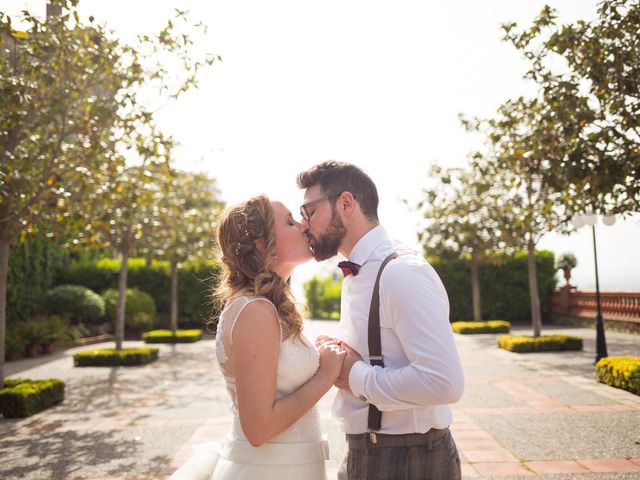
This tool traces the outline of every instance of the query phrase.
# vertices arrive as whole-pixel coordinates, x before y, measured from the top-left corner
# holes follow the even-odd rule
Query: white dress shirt
[[[446,291],[438,275],[430,264],[416,254],[403,255],[387,264],[380,280],[380,316],[382,351],[385,368],[368,364],[368,317],[374,284],[381,263],[389,254],[401,248],[390,240],[382,226],[377,226],[361,238],[353,249],[348,259],[362,266],[357,276],[350,275],[343,280],[339,336],[361,354],[363,360],[354,364],[349,376],[349,385],[354,395],[339,390],[333,405],[333,414],[341,423],[346,434],[357,434],[367,432],[368,402],[376,405],[382,411],[381,434],[425,433],[432,428],[446,428],[451,424],[452,414],[448,404],[457,402],[462,397],[464,378],[449,320],[449,303]]]

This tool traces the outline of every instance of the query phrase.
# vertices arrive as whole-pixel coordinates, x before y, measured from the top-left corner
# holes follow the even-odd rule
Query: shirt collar
[[[373,252],[378,245],[389,238],[384,228],[380,224],[366,233],[354,246],[349,256],[349,260],[360,265],[363,265]]]

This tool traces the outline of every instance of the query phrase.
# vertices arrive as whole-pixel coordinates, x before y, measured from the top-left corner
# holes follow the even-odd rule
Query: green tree
[[[95,204],[91,211],[93,216],[87,226],[87,231],[91,233],[91,241],[115,248],[121,259],[118,286],[119,295],[116,313],[115,335],[116,349],[121,349],[124,338],[128,260],[130,252],[143,240],[146,227],[153,223],[154,203],[158,201],[157,194],[159,189],[152,174],[153,166],[149,164],[159,160],[153,158],[145,158],[142,165],[125,168],[99,191],[93,198]]]
[[[166,25],[156,36],[142,35],[132,45],[123,47],[126,52],[125,61],[121,66],[128,75],[129,87],[124,90],[112,141],[110,155],[120,166],[96,188],[90,189],[87,202],[82,208],[74,211],[74,217],[84,224],[79,236],[82,242],[110,247],[116,250],[121,258],[118,286],[119,295],[115,331],[116,349],[121,349],[124,338],[128,258],[131,251],[147,248],[151,238],[150,232],[158,222],[162,189],[166,183],[174,144],[174,140],[157,129],[152,108],[145,99],[155,93],[161,102],[174,101],[183,93],[197,85],[197,75],[201,68],[212,64],[217,57],[209,55],[200,58],[191,54],[192,37],[182,32],[205,28],[202,24],[190,25],[186,13],[176,9],[175,18],[168,20]]]
[[[113,94],[128,83],[122,71],[113,67],[122,58],[116,41],[109,39],[100,27],[71,25],[76,17],[73,8],[70,13],[42,22],[25,11],[24,16],[30,27],[27,32],[14,32],[10,17],[0,12],[0,212],[0,387],[4,379],[4,358],[7,275],[10,246],[15,239],[24,237],[39,225],[53,226],[64,222],[69,204],[83,201],[86,186],[96,182],[96,176],[111,171],[114,165],[106,154],[108,147],[106,140],[116,121],[118,107]]]
[[[148,256],[164,258],[170,262],[170,327],[175,333],[178,325],[178,272],[186,261],[206,261],[211,258],[215,240],[216,221],[219,213],[223,206],[215,180],[203,173],[198,173],[174,170],[165,164],[156,169],[164,172],[156,176],[161,180],[158,200],[154,203],[153,222],[149,232],[149,239],[143,249]]]
[[[482,320],[480,281],[479,270],[481,260],[489,253],[505,247],[505,243],[500,239],[500,231],[493,211],[497,201],[493,196],[496,190],[491,188],[488,177],[479,175],[477,170],[470,168],[465,170],[456,168],[444,169],[438,166],[433,166],[428,177],[436,182],[433,187],[424,190],[424,199],[416,205],[426,220],[426,227],[418,233],[419,240],[424,247],[425,255],[454,255],[462,257],[468,256],[470,260],[470,270],[471,276],[473,317],[476,322]]]
[[[492,211],[502,238],[507,244],[516,249],[524,248],[528,253],[528,271],[533,332],[536,337],[541,334],[541,317],[537,271],[535,259],[535,247],[544,234],[554,231],[566,231],[566,215],[561,193],[550,186],[548,173],[557,150],[556,122],[552,111],[542,101],[519,98],[502,104],[495,118],[475,123],[467,122],[467,127],[478,129],[486,134],[489,145],[485,154],[479,154],[474,157],[474,168],[491,185],[494,192],[491,196],[496,202]]]
[[[530,60],[531,66],[525,77],[536,82],[540,88],[534,99],[519,98],[503,104],[496,118],[486,123],[491,149],[482,166],[498,186],[505,191],[504,230],[513,245],[524,241],[529,255],[529,279],[532,301],[532,318],[535,337],[540,333],[537,281],[533,251],[541,235],[552,230],[568,231],[566,221],[574,213],[592,210],[601,213],[626,213],[639,210],[640,202],[640,123],[640,101],[638,57],[640,38],[637,34],[640,24],[640,3],[636,0],[605,0],[599,5],[597,21],[591,22],[580,21],[557,28],[555,11],[546,6],[528,29],[519,31],[515,23],[503,24],[504,39],[512,44]]]
[[[89,243],[98,240],[92,216],[105,198],[114,178],[121,178],[127,171],[133,179],[137,175],[126,166],[127,151],[135,151],[134,161],[158,157],[156,150],[166,139],[157,133],[151,111],[141,99],[142,88],[156,88],[172,99],[197,84],[197,71],[204,65],[210,65],[216,57],[194,58],[188,54],[193,40],[183,31],[189,31],[185,12],[176,11],[176,16],[157,36],[143,36],[131,45],[123,45],[101,26],[81,24],[77,11],[77,0],[55,0],[55,4],[64,8],[63,13],[49,18],[44,23],[26,11],[22,13],[29,26],[26,32],[15,32],[9,17],[0,12],[0,156],[0,359],[0,386],[4,377],[4,339],[6,319],[6,282],[10,244],[17,238],[22,238],[31,230],[40,230],[52,234],[61,229],[74,236],[72,244]],[[123,239],[136,234],[135,223],[121,223],[130,227]],[[121,183],[122,193],[132,199],[130,189]],[[169,56],[175,60],[163,63]]]
[[[540,85],[538,99],[554,118],[556,148],[554,155],[547,158],[549,165],[541,172],[547,185],[562,196],[561,200],[568,208],[569,214],[591,210],[603,214],[635,212],[640,211],[640,62],[640,2],[636,0],[605,0],[599,3],[597,19],[592,22],[580,21],[560,26],[556,25],[556,11],[546,6],[528,29],[519,29],[515,22],[503,25],[504,39],[512,44],[530,60],[532,66],[525,76]]]

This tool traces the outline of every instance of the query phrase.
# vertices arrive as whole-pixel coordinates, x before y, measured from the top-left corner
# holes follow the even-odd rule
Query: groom
[[[336,386],[340,389],[333,405],[333,413],[342,424],[348,444],[348,454],[339,477],[350,479],[429,479],[456,480],[461,478],[458,452],[448,428],[452,420],[450,405],[461,398],[464,380],[449,321],[449,302],[444,286],[432,266],[415,254],[403,254],[388,262],[379,282],[379,322],[384,367],[370,365],[368,337],[369,312],[376,278],[383,261],[397,249],[377,219],[378,196],[375,184],[362,170],[351,164],[327,161],[299,174],[297,181],[300,188],[305,190],[301,214],[311,248],[317,261],[329,258],[339,252],[349,260],[339,264],[345,275],[342,288],[340,338],[319,337],[318,342],[338,341],[351,346]],[[378,424],[370,419],[370,410],[382,412]]]

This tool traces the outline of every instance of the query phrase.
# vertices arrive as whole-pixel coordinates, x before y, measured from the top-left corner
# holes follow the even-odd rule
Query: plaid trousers
[[[445,429],[432,429],[424,434],[416,434],[394,435],[378,434],[376,444],[371,441],[369,434],[347,435],[348,453],[338,474],[338,480],[461,480],[461,468],[457,448],[448,428]]]

